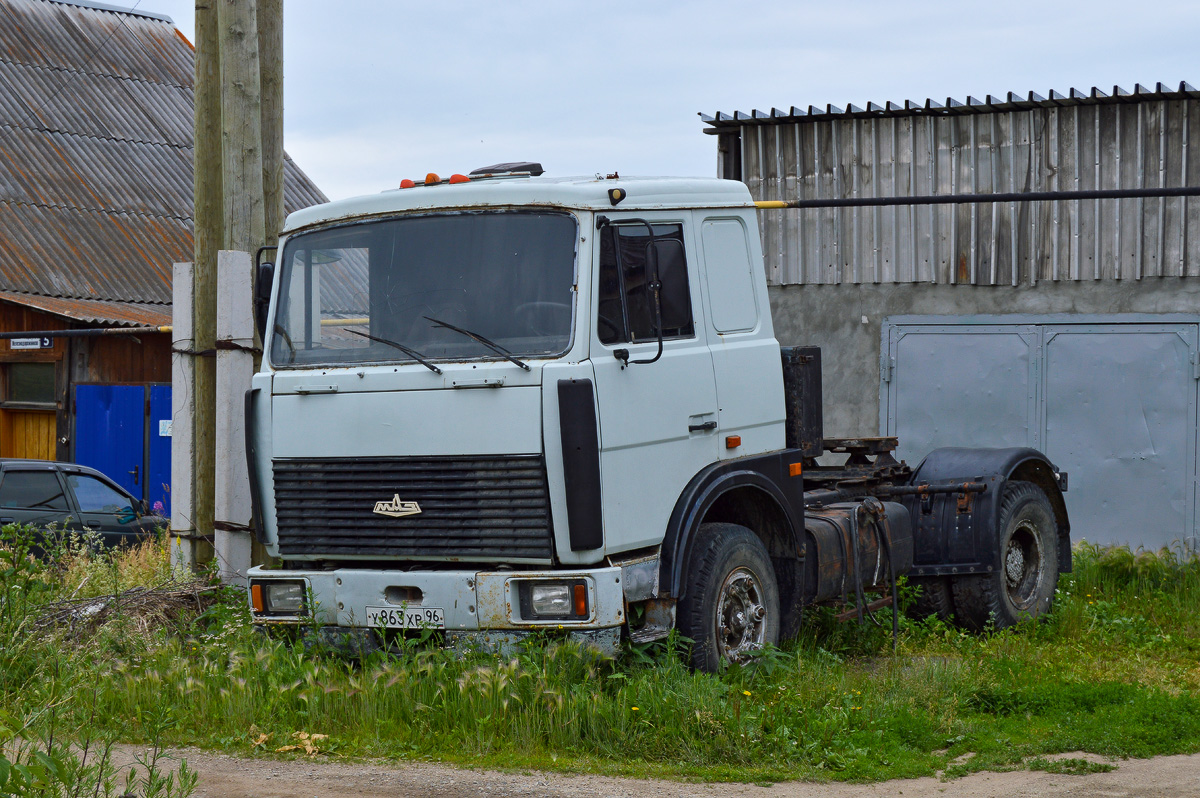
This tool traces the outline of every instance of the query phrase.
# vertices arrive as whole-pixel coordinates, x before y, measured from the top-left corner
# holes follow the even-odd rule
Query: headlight
[[[255,614],[271,616],[302,616],[306,610],[306,584],[302,581],[262,580],[251,583],[251,601]]]
[[[566,616],[572,614],[570,586],[565,584],[534,584],[530,586],[531,600],[531,608],[536,615]]]
[[[584,620],[590,616],[587,581],[582,579],[574,579],[567,581],[533,581],[521,582],[518,586],[518,592],[522,620]]]

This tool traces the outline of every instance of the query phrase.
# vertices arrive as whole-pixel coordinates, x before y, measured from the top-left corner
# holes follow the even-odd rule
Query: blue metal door
[[[155,512],[166,517],[170,517],[171,449],[171,433],[172,405],[170,385],[152,385],[147,387],[149,392],[148,445],[147,474],[145,498]],[[162,509],[155,507],[158,502],[162,503]]]
[[[145,498],[145,433],[146,403],[144,386],[102,385],[76,385],[75,390],[75,462],[97,469],[138,498]]]

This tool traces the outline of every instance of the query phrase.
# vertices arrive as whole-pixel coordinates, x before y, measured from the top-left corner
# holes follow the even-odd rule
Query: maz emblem
[[[388,501],[380,501],[375,504],[373,513],[393,517],[402,517],[420,514],[422,511],[418,503],[414,501],[401,501],[398,494],[395,494],[392,500]]]

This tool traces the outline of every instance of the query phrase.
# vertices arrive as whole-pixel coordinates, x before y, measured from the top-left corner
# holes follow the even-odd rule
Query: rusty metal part
[[[874,612],[892,604],[894,599],[890,594],[872,601],[861,608],[864,612]],[[836,621],[841,622],[847,621],[859,614],[859,608],[855,607],[837,614],[834,617]]]
[[[674,627],[676,614],[676,600],[672,598],[647,600],[639,606],[644,607],[643,624],[635,629],[631,628],[629,632],[630,639],[636,643],[643,643],[665,638]]]

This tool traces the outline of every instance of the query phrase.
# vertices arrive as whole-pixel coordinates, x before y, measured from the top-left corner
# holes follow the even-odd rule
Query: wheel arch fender
[[[959,482],[978,479],[989,483],[989,491],[981,500],[990,515],[989,527],[994,548],[1002,494],[1006,483],[1011,480],[1032,482],[1044,491],[1053,509],[1059,540],[1059,571],[1064,572],[1071,571],[1070,528],[1068,514],[1061,486],[1061,473],[1043,452],[1027,447],[989,448],[948,447],[931,451],[915,469],[910,479],[911,485]],[[908,502],[913,515],[914,529],[918,529],[917,502]]]
[[[787,477],[788,467],[781,453],[710,465],[694,476],[678,499],[669,521],[660,552],[660,592],[676,599],[682,598],[686,589],[688,560],[694,540],[701,525],[721,502],[737,495],[741,503],[752,501],[779,520],[787,554],[795,557],[798,564],[802,555],[803,494],[801,479]],[[763,531],[746,522],[733,518],[721,518],[746,526],[762,539]],[[784,554],[768,540],[763,539],[774,560]],[[781,584],[781,598],[786,592]]]

